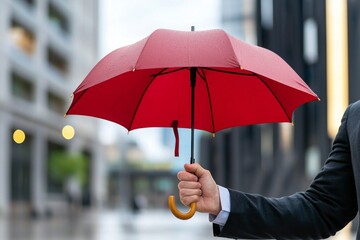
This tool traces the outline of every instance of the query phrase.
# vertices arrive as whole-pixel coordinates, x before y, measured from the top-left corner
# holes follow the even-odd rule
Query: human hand
[[[181,202],[185,205],[189,205],[193,202],[197,202],[197,211],[202,212],[206,212],[214,215],[218,215],[221,210],[220,199],[218,187],[211,174],[209,171],[201,167],[198,163],[184,165],[185,171],[180,171],[177,176],[180,181],[178,185],[180,197]]]

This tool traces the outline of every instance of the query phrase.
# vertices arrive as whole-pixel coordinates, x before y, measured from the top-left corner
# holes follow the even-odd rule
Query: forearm
[[[337,135],[334,140],[333,148],[322,170],[316,177],[307,191],[302,193],[298,193],[291,196],[280,198],[268,198],[261,196],[230,190],[231,205],[230,216],[220,232],[215,226],[215,235],[234,238],[274,238],[281,239],[285,238],[308,239],[324,238],[333,235],[355,217],[358,209],[355,182],[350,153],[349,141],[347,131],[347,124],[348,109],[344,115]]]
[[[223,226],[222,230],[218,232],[218,236],[234,238],[274,238],[279,239],[283,238],[292,239],[305,239],[324,238],[334,234],[337,231],[329,229],[325,221],[319,219],[319,215],[316,208],[306,198],[306,194],[300,193],[288,197],[280,198],[267,198],[262,196],[243,193],[230,190],[230,193],[232,201],[231,212],[228,218],[227,223]],[[234,204],[235,202],[240,204]]]
[[[333,235],[355,217],[357,210],[356,198],[355,191],[349,190],[352,189],[351,182],[346,183],[349,189],[342,187],[335,189],[329,186],[318,188],[323,177],[321,172],[308,191],[281,198],[267,198],[263,196],[245,193],[229,189],[231,201],[231,207],[229,216],[226,223],[221,229],[214,225],[214,234],[217,236],[235,238],[273,238],[280,239],[284,238],[289,239],[313,239],[326,238]],[[334,197],[331,191],[336,191],[338,198]]]

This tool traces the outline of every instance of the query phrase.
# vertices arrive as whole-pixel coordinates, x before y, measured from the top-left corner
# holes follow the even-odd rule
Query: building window
[[[33,150],[32,145],[32,138],[31,134],[28,134],[26,140],[22,144],[18,144],[12,141],[11,148],[11,152],[10,173],[10,192],[12,202],[29,202],[31,199],[31,179],[32,179],[31,175],[33,171],[32,168],[33,165],[32,162],[33,159],[31,158]]]
[[[54,112],[61,114],[64,114],[65,112],[65,101],[60,97],[51,92],[48,92],[47,96],[48,104],[48,108]]]
[[[29,80],[21,76],[16,73],[12,73],[11,78],[12,79],[11,82],[12,93],[14,96],[27,101],[33,101],[34,99],[34,84]]]
[[[11,26],[9,30],[9,38],[11,42],[15,46],[20,49],[25,53],[31,56],[32,55],[34,54],[36,45],[35,38],[34,34],[27,28],[15,20],[13,20],[11,24]]]
[[[53,49],[49,47],[47,51],[47,54],[48,62],[53,70],[63,75],[67,75],[68,71],[68,63],[66,59],[54,50]]]
[[[35,4],[35,0],[18,0],[18,1],[28,4],[30,6],[34,6]]]
[[[65,15],[54,6],[51,4],[49,4],[48,9],[48,17],[51,24],[55,29],[57,31],[68,34],[69,32],[69,25],[68,20]]]
[[[30,10],[32,10],[34,8],[36,0],[16,0],[21,3],[27,8]]]

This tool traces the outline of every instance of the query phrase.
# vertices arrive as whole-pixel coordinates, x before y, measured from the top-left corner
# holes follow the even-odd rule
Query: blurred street
[[[131,240],[154,239],[160,240],[163,239],[181,240],[179,239],[196,240],[209,239],[213,238],[211,224],[209,223],[207,214],[201,214],[197,213],[192,219],[185,221],[178,220],[167,210],[154,210],[142,211],[135,215],[118,210],[96,212],[94,211],[79,215],[79,217],[70,217],[66,216],[60,217],[46,218],[35,220],[24,219],[18,220],[6,220],[4,217],[0,219],[0,235],[2,240],[84,240],[123,239]]]
[[[104,240],[115,239],[138,240],[152,239],[161,240],[181,240],[185,239],[189,240],[222,239],[226,238],[215,238],[212,234],[212,225],[208,221],[208,214],[196,213],[194,217],[186,221],[178,220],[166,209],[163,210],[147,210],[134,214],[119,210],[90,211],[85,213],[81,213],[76,217],[69,216],[46,218],[34,220],[23,218],[16,220],[10,220],[4,217],[0,218],[0,235],[2,240]],[[340,233],[329,240],[355,239],[355,233],[349,238]]]

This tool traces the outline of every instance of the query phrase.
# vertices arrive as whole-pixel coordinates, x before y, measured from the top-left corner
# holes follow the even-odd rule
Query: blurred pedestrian
[[[79,180],[76,176],[70,176],[69,178],[68,176],[65,186],[65,190],[69,207],[70,213],[74,213],[78,211],[80,209],[82,197],[82,193],[81,184]]]
[[[192,202],[197,202],[197,211],[210,213],[210,220],[213,224],[214,236],[237,238],[317,239],[331,236],[348,224],[357,215],[360,196],[360,100],[348,107],[343,116],[339,130],[334,140],[332,149],[326,162],[322,169],[317,175],[310,186],[306,191],[293,194],[294,195],[278,198],[270,198],[259,195],[246,193],[218,186],[215,182],[210,172],[197,164],[185,164],[185,171],[178,172],[180,198],[183,204],[188,205]],[[360,239],[360,233],[356,238]]]

